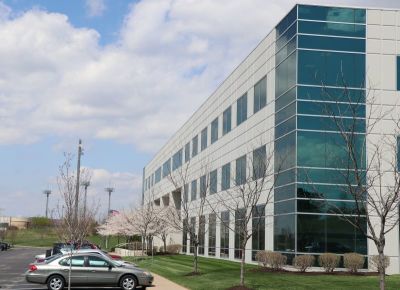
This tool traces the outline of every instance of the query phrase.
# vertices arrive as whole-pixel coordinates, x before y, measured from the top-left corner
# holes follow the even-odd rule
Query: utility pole
[[[82,186],[83,186],[85,190],[84,195],[84,217],[86,217],[86,213],[87,201],[87,189],[90,185],[90,181],[84,181],[82,182]]]
[[[46,218],[48,218],[48,207],[49,195],[51,194],[51,190],[44,190],[43,193],[44,194],[46,195]]]
[[[110,215],[110,208],[111,194],[115,189],[111,187],[108,187],[104,189],[106,190],[104,191],[108,192],[109,197],[108,202],[108,206],[107,219]],[[108,236],[106,236],[106,248],[108,248]]]
[[[79,199],[80,180],[80,163],[82,152],[82,142],[80,138],[79,141],[78,150],[77,169],[77,179],[76,186],[75,201],[74,220],[76,227],[78,223],[78,213],[79,207],[78,209]]]

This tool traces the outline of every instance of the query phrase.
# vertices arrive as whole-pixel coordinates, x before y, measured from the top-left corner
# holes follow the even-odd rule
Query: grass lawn
[[[25,246],[44,247],[52,247],[53,243],[60,241],[57,236],[53,230],[49,229],[50,230],[36,229],[27,229],[23,230],[18,230],[15,232],[15,236],[6,239],[15,245]],[[93,235],[86,238],[91,242],[99,245],[105,249],[104,238],[98,235]],[[114,236],[110,236],[108,243],[108,249],[115,246],[118,242],[118,238]],[[123,239],[121,237],[120,242],[123,242]]]
[[[191,256],[181,255],[173,256],[155,256],[153,262],[151,258],[136,262],[141,267],[151,271],[192,290],[210,290],[225,289],[239,284],[240,264],[235,262],[206,258],[200,258],[199,263],[199,267],[202,275],[198,276],[184,276],[188,273],[192,271],[193,260]],[[247,287],[254,289],[311,290],[311,289],[336,290],[342,289],[359,290],[378,289],[378,277],[372,276],[315,275],[311,276],[287,273],[268,273],[254,272],[248,271],[257,267],[253,265],[246,265],[246,269],[245,282]],[[400,289],[400,275],[387,277],[387,289]]]

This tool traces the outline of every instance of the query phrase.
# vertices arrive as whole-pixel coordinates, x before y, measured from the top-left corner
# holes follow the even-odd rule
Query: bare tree
[[[177,194],[181,197],[177,207],[169,206],[166,210],[167,219],[172,227],[178,231],[182,232],[184,239],[189,236],[190,243],[193,253],[193,274],[199,274],[198,257],[198,249],[200,244],[204,241],[205,229],[205,221],[204,212],[206,204],[206,198],[208,190],[210,184],[209,179],[208,163],[206,160],[201,163],[196,173],[200,175],[199,182],[199,192],[197,189],[197,179],[194,180],[192,186],[191,193],[189,196],[189,184],[190,180],[193,176],[195,168],[191,166],[192,164],[190,160],[168,173],[168,178],[174,189],[172,194]],[[183,249],[185,249],[187,245],[183,245]],[[193,189],[194,185],[196,189]]]
[[[71,169],[73,158],[71,154],[65,153],[65,160],[59,168],[59,174],[57,178],[58,187],[61,197],[61,202],[57,207],[55,214],[56,214],[55,221],[55,229],[60,241],[73,245],[81,243],[86,240],[92,229],[95,222],[95,217],[98,207],[94,205],[86,208],[86,213],[85,215],[81,200],[79,198],[78,201],[80,206],[76,207],[76,199],[75,197],[77,184],[76,179],[76,173]],[[70,256],[70,266],[68,278],[68,289],[70,289],[70,281],[72,262],[71,264],[71,259],[73,252],[73,247],[71,247]],[[75,215],[76,208],[78,208],[77,214]]]
[[[246,248],[248,241],[252,238],[254,231],[249,226],[252,219],[264,214],[266,206],[273,202],[273,194],[274,182],[280,170],[280,161],[277,160],[276,168],[274,170],[274,156],[272,151],[266,151],[266,146],[260,146],[251,153],[238,158],[236,162],[236,176],[232,180],[233,186],[225,190],[218,192],[210,197],[208,201],[210,207],[216,214],[220,221],[221,225],[236,233],[235,239],[238,244],[239,249],[234,255],[241,259],[240,276],[240,286],[244,286],[245,274],[244,270],[246,254]],[[229,214],[229,218],[223,216],[219,213],[222,211]],[[230,221],[230,217],[235,217],[234,223]],[[261,219],[255,219],[257,223]]]
[[[340,96],[331,94],[324,86],[322,93],[331,101],[320,108],[328,115],[331,128],[339,134],[341,138],[337,144],[330,144],[327,150],[328,158],[336,160],[337,173],[341,176],[341,183],[345,184],[344,194],[355,203],[353,208],[343,208],[329,201],[322,195],[332,212],[338,215],[353,226],[365,237],[373,242],[377,250],[379,257],[378,261],[379,283],[381,290],[385,289],[385,278],[387,263],[385,256],[386,235],[392,231],[399,223],[400,183],[398,151],[400,128],[399,113],[395,111],[395,107],[386,107],[381,105],[373,94],[375,90],[367,89],[366,95],[356,99],[346,86]],[[312,178],[307,178],[310,184],[314,184]],[[364,118],[360,112],[366,112]]]

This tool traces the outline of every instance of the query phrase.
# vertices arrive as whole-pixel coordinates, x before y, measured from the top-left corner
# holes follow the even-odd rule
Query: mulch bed
[[[199,276],[203,274],[199,272],[198,272],[191,272],[184,275],[185,276]]]
[[[231,287],[226,289],[227,290],[252,290],[252,289],[245,286],[235,286]]]
[[[326,273],[328,272],[309,272],[289,271],[284,269],[276,270],[271,268],[265,267],[257,267],[259,268],[251,269],[250,272],[272,273],[281,273],[298,275],[315,276],[328,275],[349,276],[377,276],[380,274],[377,272],[363,272],[351,273],[347,271],[337,271]]]

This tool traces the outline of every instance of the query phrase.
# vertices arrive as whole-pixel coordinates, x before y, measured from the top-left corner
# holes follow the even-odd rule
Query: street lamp
[[[114,192],[115,189],[111,187],[108,187],[104,189],[106,190],[104,191],[108,192],[109,196],[108,203],[108,209],[107,216],[111,215],[110,214],[110,207],[111,193]]]
[[[51,190],[44,190],[43,193],[44,194],[46,195],[46,218],[48,218],[48,205],[49,195],[51,194]]]

